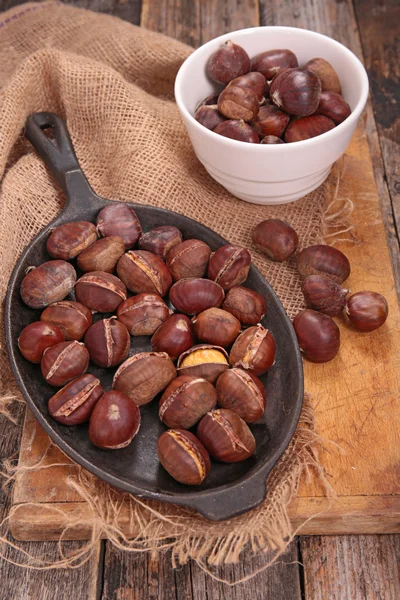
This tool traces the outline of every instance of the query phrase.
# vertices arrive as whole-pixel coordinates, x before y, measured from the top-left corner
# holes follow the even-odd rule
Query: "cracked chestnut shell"
[[[158,328],[168,317],[172,313],[162,298],[157,294],[152,294],[142,293],[131,297],[120,304],[117,310],[117,318],[125,325],[132,336],[152,335]]]
[[[381,294],[370,291],[361,291],[354,294],[348,299],[345,311],[351,322],[357,329],[364,332],[376,330],[384,324],[388,316],[388,305],[386,299]]]
[[[129,445],[137,433],[140,427],[141,419],[140,410],[130,399],[118,391],[112,390],[104,394],[98,401],[93,410],[90,420],[88,433],[90,441],[96,446],[103,449],[117,449],[124,448]]]
[[[218,406],[222,408],[231,410],[240,416],[246,423],[252,423],[258,420],[264,414],[266,403],[266,398],[264,386],[260,380],[254,375],[240,368],[233,368],[226,371],[220,375],[216,383],[216,388],[218,400]]]
[[[73,340],[81,340],[85,333],[92,323],[92,312],[85,306],[79,302],[63,300],[65,301],[56,302],[48,306],[42,313],[40,318],[42,322],[50,323],[57,326],[62,332],[66,341]]]
[[[264,77],[268,80],[272,79],[284,69],[293,68],[298,67],[298,61],[296,56],[290,49],[275,49],[263,52],[255,56],[252,60],[252,70],[263,74]]]
[[[229,368],[228,359],[228,355],[225,349],[221,347],[209,344],[198,344],[189,349],[180,356],[177,363],[178,375],[189,375],[203,378],[212,383],[216,381],[220,374]]]
[[[211,255],[208,268],[208,275],[209,279],[219,284],[224,290],[228,290],[233,287],[242,284],[247,278],[251,263],[251,255],[246,249],[238,245],[230,244],[222,246]]]
[[[315,311],[310,309],[306,309],[297,314],[293,321],[293,327],[294,327],[300,348],[306,358],[313,362],[322,363],[330,361],[337,355],[340,345],[340,332],[339,328],[330,316]]]
[[[318,108],[315,114],[323,115],[329,118],[337,124],[339,124],[345,120],[351,113],[351,109],[348,103],[343,99],[341,95],[330,91],[321,92]]]
[[[231,367],[240,367],[257,376],[261,375],[265,372],[274,364],[276,347],[274,338],[268,329],[265,329],[260,323],[256,326],[250,327],[241,333],[235,342],[231,350],[229,359]]]
[[[140,237],[138,245],[140,250],[145,250],[153,253],[163,260],[165,260],[168,253],[174,246],[182,241],[182,235],[178,228],[174,226],[159,226],[145,233]]]
[[[120,258],[117,265],[117,274],[129,290],[135,293],[153,293],[162,296],[166,295],[172,283],[172,278],[168,269],[162,259],[150,252],[142,250],[136,251],[129,251]]]
[[[219,284],[207,279],[197,278],[190,278],[186,279],[181,279],[174,283],[170,289],[169,298],[176,310],[185,314],[192,315],[200,313],[208,308],[221,306],[225,296],[223,289]]]
[[[241,329],[241,323],[236,317],[229,312],[222,309],[213,307],[202,312],[192,319],[194,326],[194,330],[197,337],[201,342],[205,342],[213,345],[227,347],[233,343],[239,334]]]
[[[176,314],[172,314],[161,324],[152,337],[151,342],[153,351],[160,352],[166,352],[172,360],[176,360],[180,355],[191,347],[194,342],[193,329],[191,321],[186,315]]]
[[[89,360],[89,353],[83,343],[75,341],[62,342],[46,349],[43,354],[41,361],[41,370],[43,376],[50,385],[58,387],[63,386],[72,380],[84,374],[88,368]]]
[[[44,263],[34,268],[27,273],[21,283],[20,292],[23,302],[33,309],[43,308],[53,303],[64,299],[73,290],[76,280],[76,274],[75,270],[71,264],[62,260],[52,260]]]
[[[220,93],[218,100],[218,111],[227,118],[235,120],[252,121],[256,118],[259,112],[259,102],[256,93],[250,89],[237,86],[228,86]]]
[[[76,297],[79,302],[93,311],[100,312],[114,312],[122,301],[126,300],[127,294],[125,285],[122,281],[112,274],[100,271],[95,271],[83,275],[76,283],[75,288],[75,293]]]
[[[130,357],[121,364],[114,376],[113,381],[113,389],[121,392],[130,398],[133,402],[139,406],[149,403],[156,395],[166,388],[171,381],[176,377],[176,370],[172,361],[166,353],[148,352],[143,352]]]
[[[193,376],[180,376],[173,380],[170,384],[161,397],[159,404],[159,416],[162,422],[169,428],[189,429],[199,421],[205,414],[216,406],[217,398],[217,394],[215,389],[212,384],[202,378]]]
[[[346,297],[349,291],[343,288],[328,277],[321,275],[310,275],[303,279],[301,286],[308,307],[328,315],[332,317],[340,315],[346,304]]]
[[[292,68],[279,73],[272,81],[270,89],[270,97],[272,101],[290,115],[295,116],[302,117],[310,115],[316,111],[318,107],[321,89],[320,79],[310,71],[304,68]]]
[[[70,382],[51,397],[48,403],[48,409],[49,413],[54,420],[65,425],[76,425],[88,421],[97,402],[104,392],[101,386],[100,380],[88,373],[77,378]]]
[[[228,409],[217,409],[206,414],[199,423],[197,430],[197,434],[207,451],[217,460],[228,463],[240,462],[248,458],[254,453],[256,445],[255,439],[247,424],[239,415]]]
[[[116,265],[119,259],[125,253],[125,245],[123,239],[119,236],[108,236],[110,237],[101,238],[97,240],[79,254],[77,261],[78,266],[82,272],[101,271],[111,273],[115,270]]]
[[[251,61],[246,51],[241,46],[234,43],[229,39],[215,52],[211,56],[207,64],[207,74],[215,82],[226,84],[236,78],[249,72],[251,67]]]
[[[285,143],[291,143],[306,140],[323,134],[335,127],[335,123],[326,116],[313,114],[313,115],[295,119],[289,124],[285,134]]]
[[[227,88],[232,86],[236,86],[244,88],[249,89],[255,93],[260,104],[264,101],[264,97],[268,95],[269,91],[269,87],[268,83],[266,79],[262,74],[258,72],[253,71],[243,75],[242,75],[234,79],[228,84]]]
[[[157,451],[160,462],[166,471],[177,481],[185,485],[200,485],[209,473],[211,466],[209,456],[204,447],[195,435],[188,431],[177,429],[170,429],[162,434],[158,440],[157,447]]]
[[[222,308],[232,314],[244,325],[255,325],[261,321],[266,312],[266,303],[263,297],[258,292],[242,286],[235,286],[228,291],[224,302]]]
[[[128,205],[124,203],[110,203],[99,212],[97,219],[97,229],[102,237],[117,236],[122,238],[125,245],[125,249],[130,249],[135,245],[142,233],[140,222],[134,210]]]
[[[64,337],[62,331],[55,325],[51,323],[46,323],[39,321],[27,325],[22,331],[18,340],[18,346],[21,353],[25,359],[35,364],[39,364],[42,358],[44,351],[48,348],[64,341]]]
[[[47,241],[47,250],[50,256],[55,259],[67,260],[71,260],[77,256],[89,246],[97,240],[97,234],[95,225],[87,221],[74,221],[59,226],[52,230],[51,234]]]
[[[350,275],[350,264],[346,256],[339,250],[331,246],[321,244],[310,246],[302,250],[297,256],[297,267],[301,277],[303,278],[307,276],[316,274],[320,275],[324,275],[330,278],[334,281],[339,284],[343,283]]]
[[[296,232],[288,223],[278,219],[267,219],[255,226],[252,232],[252,240],[257,249],[264,253],[270,258],[275,261],[281,262],[289,259],[293,255],[297,248],[298,244],[298,236]]]
[[[280,138],[282,137],[290,121],[290,116],[270,102],[269,102],[260,107],[258,115],[251,121],[250,125],[254,128],[261,138],[270,135]]]
[[[218,105],[216,104],[214,105],[203,105],[198,107],[194,115],[194,117],[199,123],[205,127],[210,130],[214,130],[218,125],[226,120],[226,117],[220,113],[218,109]]]
[[[323,92],[328,91],[335,92],[333,93],[341,94],[341,86],[339,78],[336,72],[330,63],[326,60],[322,58],[317,57],[310,60],[303,66],[312,72],[319,78]]]
[[[114,317],[98,321],[89,327],[84,339],[85,346],[89,352],[90,358],[92,362],[101,367],[105,368],[114,367],[121,363],[128,357],[130,348],[130,337],[127,328],[119,321]]]
[[[256,131],[247,123],[242,120],[226,120],[215,128],[214,132],[225,137],[239,141],[250,143],[259,143],[259,137]]]
[[[199,278],[203,277],[206,271],[211,251],[210,247],[203,241],[195,239],[188,239],[174,246],[167,255],[166,264],[171,274],[174,281],[186,278]]]

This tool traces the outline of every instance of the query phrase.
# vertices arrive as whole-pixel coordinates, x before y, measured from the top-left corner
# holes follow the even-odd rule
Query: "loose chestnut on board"
[[[127,328],[115,317],[98,321],[89,327],[84,339],[84,342],[93,363],[103,368],[114,367],[126,360],[129,354],[130,346],[130,337]]]
[[[208,275],[209,279],[219,284],[224,290],[228,290],[233,287],[242,284],[247,278],[251,264],[251,255],[246,249],[238,245],[232,244],[227,244],[217,249],[210,257],[208,268]]]
[[[168,253],[174,246],[182,241],[182,235],[178,228],[174,226],[169,226],[160,226],[152,229],[141,236],[138,244],[140,250],[145,250],[153,253],[163,260],[165,260]]]
[[[254,120],[258,114],[259,110],[259,101],[255,92],[247,88],[236,86],[228,86],[220,93],[218,100],[218,109],[220,113],[229,119],[238,120],[242,120],[246,122]]]
[[[322,363],[330,361],[337,355],[340,345],[340,330],[332,318],[327,315],[315,311],[310,309],[306,309],[297,314],[293,321],[293,327],[294,327],[300,348],[306,358],[313,362]]]
[[[194,115],[195,120],[205,127],[210,130],[214,130],[218,125],[226,120],[226,117],[219,112],[217,104],[213,105],[203,105],[198,107]]]
[[[349,290],[343,288],[328,277],[324,275],[310,275],[303,279],[301,286],[308,307],[328,315],[332,317],[340,315],[346,304],[346,297]]]
[[[228,463],[240,462],[248,458],[254,453],[256,445],[255,439],[247,424],[239,415],[232,411],[227,409],[217,409],[206,414],[199,423],[197,430],[197,434],[207,451],[217,460]]]
[[[47,241],[47,250],[50,256],[55,259],[67,260],[71,260],[77,256],[90,245],[95,242],[97,238],[97,234],[95,225],[87,221],[76,221],[63,224],[53,229],[50,236]]]
[[[170,429],[162,434],[158,440],[157,447],[157,451],[160,462],[166,471],[177,481],[185,485],[200,485],[209,473],[211,466],[209,456],[204,447],[195,435],[188,431],[177,429]]]
[[[83,375],[87,370],[89,362],[89,353],[85,346],[81,342],[75,341],[62,342],[46,349],[43,354],[41,361],[41,370],[43,376],[51,386],[61,387],[77,377]]]
[[[242,286],[237,286],[232,288],[228,291],[224,302],[222,308],[235,316],[244,326],[251,325],[255,325],[261,321],[266,312],[266,303],[263,297],[258,292]]]
[[[172,313],[162,298],[157,294],[140,293],[127,299],[118,306],[117,313],[118,320],[122,322],[127,328],[129,332],[132,336],[152,335],[158,328],[168,317]]]
[[[169,428],[189,429],[199,421],[205,414],[216,406],[217,398],[217,394],[215,389],[212,384],[202,378],[191,376],[180,376],[171,382],[168,387],[164,392],[159,403],[159,416],[162,422]]]
[[[239,334],[241,329],[241,323],[236,317],[229,312],[222,309],[213,307],[202,312],[192,319],[194,326],[194,330],[197,337],[200,341],[217,346],[228,347],[233,343]]]
[[[291,143],[306,140],[321,135],[334,128],[335,128],[335,123],[327,117],[322,115],[313,115],[296,119],[295,119],[289,124],[284,137],[286,143]]]
[[[171,274],[174,281],[181,279],[194,277],[199,278],[203,277],[206,271],[211,251],[210,247],[203,241],[195,239],[188,239],[174,246],[168,254],[166,260],[166,264]]]
[[[149,403],[156,395],[166,388],[171,381],[176,377],[176,370],[172,361],[166,353],[147,352],[143,352],[132,356],[122,363],[116,372],[113,379],[113,389],[121,392],[129,397],[133,402],[139,406]]]
[[[310,115],[316,111],[318,107],[321,89],[321,83],[316,75],[304,68],[288,69],[277,75],[272,81],[270,91],[270,97],[272,101],[290,115],[302,117]]]
[[[111,273],[115,270],[116,265],[119,259],[125,253],[125,245],[123,239],[119,236],[108,236],[110,237],[100,238],[79,254],[77,261],[79,269],[83,272],[101,271]]]
[[[41,321],[55,325],[61,330],[66,341],[73,340],[81,340],[85,333],[92,323],[92,312],[85,306],[78,302],[64,300],[49,305],[42,313],[40,317]]]
[[[252,59],[252,70],[263,74],[266,79],[269,80],[273,79],[281,70],[285,69],[298,67],[298,61],[296,56],[290,49],[274,49],[272,50],[266,51],[259,54]]]
[[[118,236],[124,239],[125,249],[130,249],[136,244],[142,232],[140,222],[134,210],[128,205],[124,203],[110,203],[99,212],[97,219],[97,228],[102,237]]]
[[[316,113],[328,117],[337,124],[339,124],[345,120],[351,113],[351,109],[348,103],[343,99],[341,95],[328,91],[321,93],[318,107]]]
[[[282,139],[272,135],[266,135],[260,142],[260,144],[281,144],[286,143]]]
[[[142,250],[136,251],[129,251],[120,258],[117,265],[117,274],[129,290],[135,293],[153,293],[162,296],[166,295],[172,283],[172,278],[168,269],[162,259],[150,252]]]
[[[268,219],[259,223],[252,231],[252,240],[257,249],[264,253],[270,258],[275,261],[281,262],[289,259],[294,253],[298,246],[298,236],[295,230],[287,222],[277,219]]]
[[[75,270],[71,264],[62,260],[52,260],[44,263],[30,270],[25,276],[21,283],[20,292],[23,301],[30,307],[36,309],[45,307],[55,302],[62,300],[73,290],[76,280],[76,274]]]
[[[22,331],[18,340],[18,346],[21,353],[25,359],[35,364],[39,364],[42,358],[44,351],[48,348],[64,341],[64,334],[55,324],[38,321],[27,325]]]
[[[48,403],[48,412],[54,420],[65,425],[76,425],[88,421],[97,402],[104,392],[101,386],[100,380],[88,373],[77,378],[70,382],[51,397]]]
[[[246,123],[242,120],[239,121],[235,120],[228,120],[218,125],[214,130],[214,132],[225,137],[239,141],[250,143],[259,143],[259,137],[257,133],[250,125]]]
[[[307,247],[297,255],[297,267],[301,277],[303,278],[309,275],[317,274],[326,276],[330,278],[334,281],[339,284],[343,283],[350,275],[350,264],[346,256],[339,250],[331,246],[321,244]]]
[[[124,448],[130,444],[139,430],[141,421],[140,409],[127,397],[118,391],[112,390],[104,394],[98,401],[94,408],[90,419],[89,428],[89,440],[96,446],[103,449],[119,449]]]
[[[85,274],[79,278],[75,286],[75,293],[77,300],[92,311],[101,312],[114,312],[121,303],[126,299],[127,295],[126,288],[123,282],[114,275],[100,271],[95,271]]]
[[[326,60],[322,58],[313,58],[303,66],[312,72],[318,77],[321,82],[322,92],[329,91],[339,94],[341,94],[341,86],[339,78],[336,72],[330,63]]]
[[[233,368],[226,371],[220,375],[216,383],[216,388],[218,399],[218,406],[222,408],[229,409],[236,413],[247,423],[252,423],[258,420],[264,414],[266,403],[266,399],[264,387],[261,381],[255,376],[240,368]]]
[[[231,350],[229,358],[231,367],[239,367],[249,371],[250,373],[258,376],[264,373],[274,364],[276,347],[274,338],[268,329],[265,329],[260,323],[256,326],[250,327],[242,332],[236,340]]]
[[[166,352],[172,360],[176,360],[181,354],[193,346],[194,340],[193,329],[191,321],[186,315],[176,314],[172,314],[161,324],[152,337],[151,342],[153,351],[158,352]]]
[[[217,283],[208,279],[196,278],[190,278],[188,279],[181,279],[174,283],[170,289],[169,298],[176,310],[185,314],[192,315],[200,313],[208,308],[221,306],[225,296],[224,292],[221,286]]]
[[[229,83],[227,87],[236,86],[244,88],[249,89],[255,93],[260,104],[264,101],[264,97],[268,96],[269,90],[269,86],[267,81],[265,77],[261,73],[253,71],[246,74],[238,77],[234,79]]]
[[[376,330],[384,324],[388,316],[388,305],[386,299],[381,294],[370,291],[361,291],[354,294],[348,299],[345,311],[351,322],[357,329],[364,332]]]
[[[228,355],[224,348],[208,344],[198,344],[189,349],[180,356],[177,363],[178,375],[189,375],[203,378],[213,384],[221,374],[229,368],[228,359]]]
[[[207,74],[212,80],[219,83],[226,84],[236,78],[249,72],[251,67],[251,61],[246,51],[240,46],[229,40],[215,52],[211,56],[207,64]]]
[[[279,138],[282,137],[290,121],[289,115],[282,111],[275,105],[269,102],[260,107],[257,117],[250,122],[251,126],[256,130],[260,137],[264,138],[265,136],[270,135],[275,136]]]

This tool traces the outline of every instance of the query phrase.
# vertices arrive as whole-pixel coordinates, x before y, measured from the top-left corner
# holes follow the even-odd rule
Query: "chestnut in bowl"
[[[88,308],[79,302],[64,300],[49,305],[42,313],[40,317],[41,321],[55,325],[61,330],[64,336],[65,340],[81,340],[85,333],[92,323],[92,313]]]
[[[185,485],[200,485],[207,476],[211,467],[209,455],[199,439],[192,433],[188,431],[179,429],[170,429],[162,434],[158,440],[157,447],[157,451],[160,462],[166,471],[177,481]]]
[[[259,293],[249,288],[241,286],[235,286],[227,292],[222,308],[235,316],[244,326],[251,325],[255,325],[261,321],[265,314],[267,309],[265,300]]]
[[[40,321],[38,322],[34,322],[26,326],[22,331],[18,340],[18,348],[25,359],[35,364],[39,364],[42,358],[44,351],[48,348],[64,341],[64,335],[60,328],[53,324]]]
[[[76,297],[79,302],[93,311],[100,312],[114,312],[117,308],[127,297],[127,292],[124,283],[118,278],[112,274],[100,271],[96,271],[85,274],[79,278],[75,286],[75,293]]]
[[[169,252],[174,246],[182,241],[182,233],[174,226],[164,225],[152,229],[141,236],[138,243],[140,250],[145,250],[153,253],[163,260],[165,260]]]
[[[221,306],[225,296],[223,288],[217,283],[208,279],[196,278],[189,278],[187,279],[181,279],[172,285],[169,296],[170,300],[178,312],[190,315],[197,314],[209,308]]]
[[[89,246],[97,240],[97,234],[95,225],[87,221],[72,221],[59,226],[52,230],[46,246],[49,254],[53,259],[67,260],[71,260],[77,256]]]
[[[62,424],[71,426],[83,423],[88,420],[97,402],[104,392],[101,386],[100,380],[88,373],[77,378],[66,385],[50,398],[48,405],[48,411],[52,418]]]
[[[250,327],[241,333],[234,343],[230,353],[229,359],[231,367],[240,367],[247,370],[251,373],[258,376],[264,373],[274,364],[275,356],[275,341],[270,331],[266,329],[260,324],[256,326]]]
[[[192,322],[186,315],[175,313],[170,316],[160,325],[151,338],[151,343],[153,351],[158,352],[166,352],[172,360],[176,360],[181,354],[193,346],[194,339]]]
[[[174,281],[187,278],[202,278],[206,272],[208,263],[211,253],[210,247],[203,241],[195,239],[188,239],[174,246],[169,252],[166,259],[166,264],[171,274]]]
[[[73,290],[76,280],[76,274],[75,270],[71,264],[63,260],[52,260],[30,269],[23,279],[20,288],[21,297],[25,304],[34,309],[44,308],[50,304],[64,299]]]
[[[241,328],[241,323],[234,315],[227,311],[219,308],[213,307],[202,312],[192,319],[196,336],[202,342],[218,346],[228,347],[233,344],[240,332]]]
[[[127,329],[115,316],[108,319],[101,320],[91,325],[85,335],[84,342],[93,363],[103,368],[108,368],[116,366],[128,358],[130,347],[130,337]]]
[[[194,346],[185,352],[179,357],[177,365],[178,375],[190,375],[203,378],[213,384],[220,374],[229,368],[228,359],[228,354],[224,348],[208,344],[200,344]]]
[[[241,368],[231,368],[220,375],[216,383],[216,388],[219,407],[231,410],[237,414],[247,423],[252,423],[258,420],[264,414],[266,403],[266,398],[264,386],[258,378]]]
[[[81,342],[75,341],[62,342],[53,346],[46,348],[41,359],[41,367],[42,375],[49,384],[57,387],[61,387],[85,373],[88,367],[89,361],[89,353],[85,346]]]
[[[140,428],[141,418],[140,411],[137,405],[133,403],[131,399],[117,391],[113,390],[105,393],[98,401],[94,408],[90,418],[89,429],[89,440],[96,446],[103,449],[119,449],[124,448],[130,444]]]
[[[254,437],[248,426],[245,422],[239,415],[232,411],[227,409],[217,409],[206,414],[199,423],[197,430],[197,434],[207,451],[217,460],[228,463],[239,462],[248,458],[254,453],[256,445]]]
[[[132,336],[152,335],[158,328],[168,317],[172,313],[162,298],[157,294],[140,293],[127,299],[118,306],[117,313],[118,320],[122,322],[127,328],[129,332]]]
[[[235,244],[227,244],[217,249],[211,256],[208,267],[208,278],[220,285],[225,291],[235,286],[242,284],[247,278],[251,263],[251,256],[247,249]]]
[[[179,376],[171,382],[161,397],[159,404],[159,417],[166,426],[172,428],[189,429],[195,425],[206,413],[214,408],[217,402],[217,393],[213,385],[203,378],[192,376]]]

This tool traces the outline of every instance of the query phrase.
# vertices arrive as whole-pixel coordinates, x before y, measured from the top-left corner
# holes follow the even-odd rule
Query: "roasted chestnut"
[[[142,233],[140,222],[134,210],[128,205],[124,203],[110,203],[99,212],[97,219],[97,228],[99,232],[103,237],[118,236],[124,239],[125,249],[130,249],[135,245]]]
[[[297,256],[297,267],[301,277],[303,278],[309,275],[317,274],[326,276],[330,278],[334,281],[339,284],[343,283],[350,275],[350,264],[346,256],[339,250],[331,246],[323,245],[318,245],[310,246],[301,251]]]
[[[178,228],[174,226],[159,226],[143,234],[140,238],[138,243],[140,250],[145,250],[157,255],[163,260],[165,260],[168,253],[174,246],[182,241],[182,235]]]
[[[318,107],[321,89],[320,79],[310,71],[304,68],[291,68],[279,73],[272,81],[270,89],[270,97],[272,101],[290,115],[302,117],[310,115],[316,111]]]
[[[62,331],[55,325],[51,323],[40,322],[34,322],[26,326],[22,331],[18,341],[18,346],[21,353],[25,359],[35,364],[39,364],[42,358],[44,352],[47,348],[63,342],[65,338]]]
[[[173,380],[163,394],[159,403],[159,417],[166,426],[172,428],[189,429],[199,421],[205,414],[216,406],[217,398],[217,394],[215,389],[211,383],[202,378],[191,376],[180,376]]]
[[[328,315],[332,317],[337,316],[343,311],[346,303],[346,297],[349,290],[343,288],[328,277],[324,275],[311,275],[304,278],[302,282],[302,290],[308,306],[313,309]]]
[[[263,415],[266,404],[266,399],[264,387],[261,381],[255,376],[240,368],[233,368],[226,371],[219,376],[216,384],[216,388],[218,399],[218,405],[222,408],[229,409],[236,413],[247,423],[252,423],[256,421]]]
[[[259,102],[256,93],[250,89],[237,86],[228,86],[220,93],[218,100],[218,109],[220,113],[229,119],[248,121],[253,121],[256,117],[259,111]]]
[[[127,328],[131,336],[152,335],[158,328],[168,317],[171,313],[166,304],[160,296],[156,294],[141,293],[131,297],[120,304],[117,310],[117,314],[118,320],[122,322]]]
[[[130,399],[118,391],[113,390],[106,393],[100,398],[95,406],[90,419],[89,428],[89,440],[96,446],[103,449],[119,449],[124,448],[129,445],[137,433],[140,427],[141,419],[140,410]]]
[[[211,251],[210,247],[203,241],[195,239],[189,239],[175,245],[167,255],[166,264],[172,276],[174,281],[185,278],[190,278],[194,277],[199,278],[203,277],[206,271]]]
[[[282,139],[272,135],[268,135],[261,139],[260,144],[279,144],[286,143]]]
[[[105,368],[114,367],[126,360],[129,354],[130,346],[130,338],[128,330],[115,316],[110,318],[98,321],[89,327],[84,339],[85,346],[89,352],[90,358],[92,362],[101,367]]]
[[[241,323],[236,317],[229,312],[219,308],[213,307],[202,312],[193,318],[194,330],[196,335],[201,342],[205,342],[217,346],[228,347],[233,343],[239,334],[241,329]]]
[[[313,58],[306,63],[304,67],[311,71],[318,77],[321,82],[322,92],[329,91],[339,94],[341,94],[341,86],[339,78],[336,72],[330,63],[326,60],[322,58]]]
[[[136,251],[129,251],[120,258],[117,265],[117,271],[118,275],[128,289],[135,293],[154,293],[164,297],[171,286],[172,280],[171,274],[162,259],[150,252],[142,250]]]
[[[268,96],[269,90],[269,86],[267,81],[265,77],[261,73],[253,71],[246,74],[240,76],[234,79],[229,83],[227,87],[236,86],[244,88],[249,89],[255,93],[260,104],[264,101],[264,97]]]
[[[348,299],[345,311],[351,322],[356,328],[362,331],[372,331],[377,329],[384,324],[388,316],[388,305],[386,299],[381,294],[370,291],[361,291],[354,294]]]
[[[226,117],[223,116],[218,109],[217,103],[214,105],[203,105],[197,108],[194,117],[199,123],[205,127],[210,130],[214,130],[218,125],[226,120]]]
[[[199,278],[191,278],[187,279],[181,279],[172,285],[169,296],[170,300],[177,311],[190,315],[198,314],[208,308],[221,306],[225,295],[221,286],[213,281]]]
[[[263,297],[257,292],[248,288],[240,286],[237,286],[232,288],[228,291],[224,302],[222,308],[235,316],[244,326],[251,325],[255,325],[261,321],[266,312],[266,303]]]
[[[44,352],[41,361],[41,370],[43,376],[51,386],[61,387],[77,377],[83,375],[87,370],[89,362],[89,352],[83,344],[75,340],[74,341],[62,342],[47,348]]]
[[[226,84],[237,77],[245,74],[250,71],[251,63],[250,59],[246,51],[240,46],[229,40],[215,52],[211,56],[207,64],[207,74],[215,82]]]
[[[172,361],[166,353],[147,352],[143,352],[130,357],[121,364],[114,376],[113,381],[113,389],[121,392],[133,400],[134,403],[140,406],[148,403],[159,393],[166,388],[171,381],[176,377],[176,370]]]
[[[321,92],[318,108],[315,114],[323,115],[329,118],[337,124],[339,124],[345,120],[351,113],[351,109],[348,103],[343,99],[341,95],[330,91]]]
[[[228,290],[233,287],[242,284],[247,278],[251,263],[251,255],[246,249],[238,245],[230,244],[222,246],[211,255],[208,267],[208,278],[220,285],[224,290]]]
[[[100,271],[95,271],[83,275],[76,283],[75,288],[75,293],[77,300],[92,311],[103,312],[114,312],[122,301],[126,300],[127,294],[125,285],[122,281],[112,274]]]
[[[203,378],[212,383],[216,381],[220,374],[229,368],[228,361],[228,353],[221,347],[205,344],[200,344],[194,346],[182,354],[179,358],[177,365],[179,376],[184,375],[189,375]]]
[[[264,373],[274,364],[275,356],[275,341],[269,330],[264,328],[260,323],[256,326],[250,327],[241,333],[235,342],[231,350],[229,360],[232,367],[240,367],[247,370],[251,373],[258,376]]]
[[[273,260],[280,262],[288,260],[292,256],[296,250],[298,245],[298,237],[296,232],[287,222],[277,219],[268,219],[259,223],[252,231],[252,240],[257,249],[264,253]]]
[[[339,328],[330,316],[315,311],[310,309],[306,309],[297,314],[293,321],[293,327],[294,327],[300,348],[306,358],[313,362],[320,363],[331,361],[337,355],[340,344],[340,332]]]
[[[335,127],[335,123],[327,117],[322,115],[314,115],[295,119],[289,124],[285,134],[285,143],[291,143],[306,140],[323,134]]]
[[[290,68],[294,68],[298,66],[298,61],[296,56],[290,49],[275,49],[266,51],[259,54],[252,59],[252,70],[263,74],[266,79],[269,80],[273,79],[282,70]]]
[[[115,270],[116,265],[118,261],[125,252],[125,245],[123,239],[118,236],[111,236],[99,239],[93,243],[78,256],[77,263],[80,270],[84,272],[101,271],[111,273]]]
[[[263,138],[268,135],[272,135],[280,138],[284,133],[290,121],[289,115],[282,111],[275,105],[269,102],[260,107],[257,117],[251,121],[250,125],[256,130],[259,136]]]
[[[86,221],[76,221],[63,224],[53,229],[50,236],[47,241],[47,251],[52,258],[64,260],[71,260],[77,256],[86,248],[96,241],[97,237],[96,228],[94,224]]]
[[[196,110],[201,106],[203,106],[216,105],[218,100],[218,95],[213,94],[206,97],[197,104]]]
[[[200,422],[197,429],[197,434],[207,451],[216,459],[223,462],[232,463],[242,461],[249,457],[254,453],[256,445],[254,437],[246,423],[239,415],[232,411],[227,409],[220,409],[209,412],[205,415]]]
[[[209,473],[211,466],[209,456],[207,452],[199,440],[190,431],[176,429],[172,429],[163,433],[158,440],[157,447],[158,456],[161,464],[168,473],[177,481],[185,485],[200,485]]]
[[[239,141],[250,143],[259,143],[259,137],[256,131],[248,124],[243,121],[231,120],[227,120],[222,123],[215,128],[214,132],[220,135]]]
[[[51,397],[48,403],[48,409],[49,413],[53,419],[65,425],[77,425],[89,420],[91,414],[98,400],[104,393],[99,379],[88,373],[77,378],[70,382]]]
[[[166,352],[172,360],[176,360],[180,355],[191,347],[194,342],[193,329],[191,321],[186,315],[176,314],[172,314],[161,324],[152,337],[151,341],[152,349],[156,352]]]
[[[21,297],[25,304],[34,309],[43,308],[52,303],[62,300],[71,292],[74,287],[76,279],[76,274],[75,270],[71,264],[62,260],[55,260],[46,262],[35,268],[30,269],[22,281],[20,289]]]
[[[48,306],[42,313],[40,317],[41,321],[55,325],[61,330],[66,341],[73,340],[81,340],[89,327],[92,323],[92,312],[85,306],[78,302],[63,300],[65,301],[56,302]]]

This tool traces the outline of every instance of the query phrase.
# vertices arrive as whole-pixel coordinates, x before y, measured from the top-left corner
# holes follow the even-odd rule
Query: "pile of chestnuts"
[[[41,310],[40,319],[22,329],[18,342],[19,350],[26,359],[38,365],[46,382],[57,390],[48,401],[48,413],[62,425],[73,426],[89,421],[88,433],[90,441],[100,449],[119,449],[129,445],[140,428],[142,407],[159,396],[158,415],[167,428],[158,441],[158,459],[171,476],[183,484],[199,485],[211,469],[210,457],[226,463],[245,460],[254,453],[256,444],[250,426],[263,415],[266,403],[264,387],[259,378],[274,364],[276,350],[274,337],[260,322],[267,311],[265,300],[259,293],[244,286],[251,264],[251,255],[245,248],[230,243],[213,251],[204,241],[184,238],[175,226],[160,226],[143,233],[140,221],[132,208],[124,203],[110,203],[99,212],[96,224],[84,221],[66,223],[52,230],[47,241],[47,251],[51,260],[27,271],[20,288],[21,299],[32,309]],[[114,368],[112,389],[105,391],[99,378],[87,371],[91,363],[104,369]],[[151,336],[151,351],[139,352],[134,342],[137,336]]]
[[[260,53],[251,60],[244,48],[229,40],[210,57],[207,66],[207,74],[214,83],[226,86],[214,95],[209,96],[200,102],[194,116],[200,124],[220,135],[240,141],[251,143],[272,144],[288,143],[305,140],[325,133],[344,121],[351,113],[350,107],[341,94],[341,85],[338,75],[330,63],[322,58],[313,58],[300,67],[296,56],[290,49],[274,49]]]

